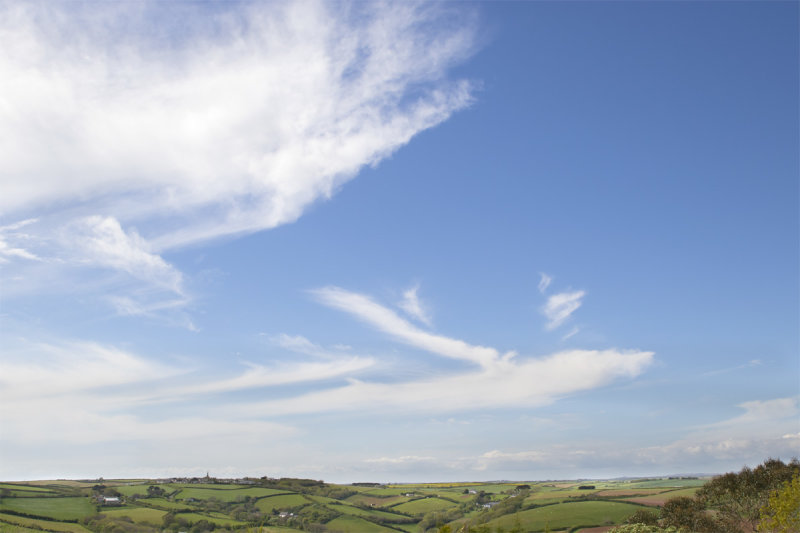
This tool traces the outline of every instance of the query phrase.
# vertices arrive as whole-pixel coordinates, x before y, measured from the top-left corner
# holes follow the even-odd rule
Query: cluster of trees
[[[150,485],[147,489],[147,497],[161,497],[165,495],[166,491],[161,487],[154,485]]]
[[[216,524],[208,520],[204,519],[191,523],[186,519],[178,514],[171,512],[163,516],[163,526],[165,530],[174,532],[181,531],[186,531],[190,533],[203,533],[213,531],[217,528]]]
[[[112,487],[108,487],[103,484],[97,484],[92,487],[92,491],[95,496],[116,497],[121,497],[121,494],[117,490]]]
[[[788,463],[775,459],[770,459],[754,468],[745,467],[739,473],[729,473],[716,477],[699,489],[693,498],[679,497],[668,500],[659,513],[643,510],[636,513],[628,519],[628,524],[614,529],[613,533],[669,533],[676,532],[707,533],[740,533],[757,531],[783,533],[800,533],[800,462],[795,459]]]

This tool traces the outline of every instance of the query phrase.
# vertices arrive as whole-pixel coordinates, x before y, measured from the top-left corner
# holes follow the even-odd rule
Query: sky
[[[0,2],[0,287],[0,479],[290,476],[345,483],[565,479],[723,472],[800,455],[800,289],[798,4],[794,2],[188,2],[60,3]]]

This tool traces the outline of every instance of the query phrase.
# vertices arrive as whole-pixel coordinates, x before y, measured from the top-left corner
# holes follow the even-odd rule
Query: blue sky
[[[577,478],[729,471],[770,458],[800,456],[800,394],[798,252],[798,6],[795,2],[217,3],[44,4],[7,2],[0,9],[0,184],[0,479],[198,475],[302,476],[338,482]]]

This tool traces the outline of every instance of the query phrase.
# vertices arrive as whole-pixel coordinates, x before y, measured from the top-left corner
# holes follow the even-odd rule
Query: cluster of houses
[[[152,480],[152,483],[161,484],[173,483],[188,484],[227,484],[250,485],[255,485],[257,480],[250,478],[220,478],[210,477],[208,472],[205,477],[177,477]]]

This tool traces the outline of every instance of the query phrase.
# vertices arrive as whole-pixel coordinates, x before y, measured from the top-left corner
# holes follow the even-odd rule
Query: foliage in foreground
[[[770,495],[768,503],[760,509],[761,522],[759,526],[759,531],[781,533],[794,533],[800,531],[800,475],[795,474],[791,481],[784,483],[783,487]]]
[[[663,527],[656,525],[650,525],[642,523],[635,523],[614,527],[607,533],[681,533],[684,531],[673,526]]]
[[[693,533],[742,533],[746,531],[775,531],[783,533],[798,533],[797,522],[791,522],[792,510],[797,514],[798,498],[793,496],[791,483],[800,475],[800,463],[796,458],[787,464],[777,459],[769,459],[753,469],[746,467],[737,473],[728,473],[714,478],[699,489],[693,498],[679,497],[667,501],[661,510],[659,525]],[[789,524],[789,529],[781,529],[784,523]],[[765,516],[765,522],[759,524]]]

